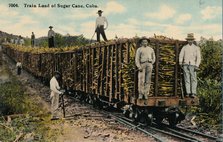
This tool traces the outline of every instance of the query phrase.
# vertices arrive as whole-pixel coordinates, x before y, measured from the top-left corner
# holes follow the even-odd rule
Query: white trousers
[[[194,94],[198,93],[196,92],[197,86],[197,76],[196,72],[194,68],[194,66],[190,65],[183,65],[184,77],[186,92],[188,94]]]
[[[51,96],[50,94],[51,102],[51,112],[53,116],[57,116],[57,110],[59,107],[59,94],[52,91],[51,92]]]
[[[152,75],[152,71],[153,67],[152,63],[150,63],[146,62],[148,63],[143,63],[141,64],[142,70],[141,72],[138,72],[138,85],[139,99],[142,99],[144,95],[145,100],[146,98],[147,100],[150,92],[151,79]]]

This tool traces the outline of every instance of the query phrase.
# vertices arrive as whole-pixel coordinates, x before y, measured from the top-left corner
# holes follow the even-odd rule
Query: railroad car
[[[138,82],[138,72],[134,61],[136,51],[139,46],[139,38],[133,38],[131,39],[119,39],[100,43],[90,44],[72,51],[56,52],[46,52],[42,53],[34,52],[26,52],[12,47],[12,45],[3,45],[3,51],[11,58],[15,61],[20,60],[26,70],[47,84],[55,71],[60,71],[62,74],[62,78],[61,85],[72,90],[72,94],[79,97],[81,99],[93,104],[94,106],[103,107],[111,106],[122,110],[125,115],[130,118],[144,123],[151,124],[153,121],[159,124],[165,119],[168,121],[171,126],[175,126],[179,122],[184,119],[184,113],[180,112],[180,107],[184,107],[198,105],[199,101],[198,98],[185,98],[184,95],[185,90],[183,83],[182,71],[178,63],[179,53],[186,41],[182,41],[170,39],[164,39],[150,38],[150,46],[154,49],[156,57],[156,61],[153,68],[152,79],[152,83],[150,91],[150,95],[148,99],[138,99],[138,90],[137,86]]]

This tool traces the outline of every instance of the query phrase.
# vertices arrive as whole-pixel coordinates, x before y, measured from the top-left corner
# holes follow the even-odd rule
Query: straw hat
[[[139,40],[139,44],[140,43],[144,40],[147,40],[149,44],[150,40],[146,37],[145,36],[143,37]]]
[[[188,33],[187,36],[186,40],[195,40],[194,35],[193,33]]]

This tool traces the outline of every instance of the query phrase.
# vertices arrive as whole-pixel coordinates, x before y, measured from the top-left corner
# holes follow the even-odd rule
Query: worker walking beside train
[[[196,94],[197,84],[197,75],[196,73],[199,68],[199,66],[201,62],[201,56],[200,47],[199,47],[194,44],[193,44],[195,39],[193,33],[189,33],[187,36],[186,41],[187,39],[188,44],[184,46],[183,47],[180,52],[179,59],[179,63],[182,67],[183,71],[185,84],[186,92],[185,96],[189,96],[192,98],[194,98],[195,97],[197,93]]]
[[[61,76],[60,72],[56,71],[54,76],[51,78],[50,83],[51,94],[50,95],[51,103],[51,107],[52,119],[50,120],[54,120],[59,119],[57,112],[57,111],[59,107],[59,98],[60,94],[64,94],[62,93],[64,92],[60,91],[60,87],[58,81]]]
[[[138,75],[138,87],[139,99],[143,99],[143,95],[145,99],[149,99],[148,98],[150,91],[150,89],[152,73],[153,65],[155,62],[155,54],[153,48],[149,47],[148,44],[150,41],[150,40],[144,37],[139,41],[140,45],[141,46],[137,49],[136,53],[135,62],[138,69],[139,70]]]

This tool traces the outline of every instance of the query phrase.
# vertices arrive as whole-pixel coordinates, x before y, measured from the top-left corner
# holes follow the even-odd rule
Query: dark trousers
[[[97,27],[96,31],[97,35],[97,41],[100,42],[100,34],[101,34],[104,40],[104,41],[108,41],[107,40],[104,30],[104,26],[99,26],[101,27]]]
[[[48,37],[48,44],[49,48],[51,48],[55,47],[54,42],[54,37],[50,37],[49,39]]]
[[[20,75],[21,73],[21,67],[17,67],[17,75]]]
[[[31,46],[34,47],[34,39],[31,39]]]

